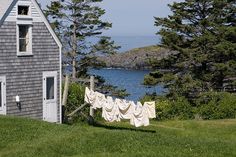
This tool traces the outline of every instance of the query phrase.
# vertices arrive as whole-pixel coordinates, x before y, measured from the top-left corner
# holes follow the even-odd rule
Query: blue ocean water
[[[131,95],[126,98],[129,100],[137,101],[147,93],[154,93],[161,94],[165,91],[162,86],[149,87],[142,85],[143,80],[145,75],[149,73],[151,71],[143,70],[137,70],[115,69],[99,69],[101,70],[94,69],[90,69],[89,73],[93,75],[97,75],[101,76],[105,79],[107,83],[118,87],[124,89],[126,89],[129,94]],[[156,36],[114,36],[113,35],[112,40],[114,40],[117,45],[121,46],[121,48],[118,52],[123,52],[136,48],[142,47],[159,44],[160,42],[160,37]],[[96,39],[91,39],[92,42],[96,41]]]
[[[97,75],[101,76],[105,79],[107,83],[118,87],[124,89],[128,90],[126,91],[131,95],[126,98],[128,100],[130,100],[137,101],[147,93],[152,93],[156,92],[156,93],[161,95],[165,91],[162,86],[155,86],[150,87],[142,85],[143,80],[145,75],[149,73],[149,71],[145,70],[136,70],[116,69],[99,69],[101,70],[94,69],[90,69],[89,73],[92,75]]]

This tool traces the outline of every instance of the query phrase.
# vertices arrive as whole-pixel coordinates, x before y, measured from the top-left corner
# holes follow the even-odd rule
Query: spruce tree
[[[146,78],[146,82],[150,83],[164,83],[169,90],[169,96],[173,96],[180,95],[188,98],[195,97],[200,93],[215,90],[224,90],[224,83],[227,79],[229,85],[235,85],[236,75],[236,0],[185,0],[184,2],[174,3],[169,6],[173,14],[165,18],[155,18],[155,25],[161,29],[157,34],[161,35],[162,38],[161,45],[166,48],[177,52],[162,60],[153,62],[153,67],[159,69],[166,69],[153,72]]]
[[[92,61],[90,55],[97,52],[94,49],[94,43],[89,42],[88,38],[95,36],[97,37],[101,35],[103,30],[111,28],[112,24],[108,22],[101,20],[101,16],[105,14],[105,10],[99,7],[98,3],[102,2],[102,0],[61,0],[59,1],[52,1],[45,11],[45,13],[51,23],[51,24],[55,31],[60,37],[64,47],[64,51],[65,51],[64,55],[66,59],[65,62],[70,65],[71,65],[72,69],[72,77],[75,78],[86,73],[87,69],[88,63]],[[106,45],[102,47],[105,48],[103,52],[107,53],[106,50],[111,48]],[[104,37],[100,38],[103,42]],[[109,41],[110,44],[114,44],[113,42]],[[106,38],[106,41],[110,39],[111,38]],[[116,51],[114,49],[111,51],[114,52]],[[113,48],[117,48],[115,47],[111,47]]]

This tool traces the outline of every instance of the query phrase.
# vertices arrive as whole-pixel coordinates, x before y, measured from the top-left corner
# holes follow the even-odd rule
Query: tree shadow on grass
[[[123,130],[130,131],[141,132],[152,133],[156,133],[156,131],[154,130],[149,130],[134,128],[121,127],[117,126],[109,126],[98,122],[94,122],[93,125],[95,127],[103,128],[111,130]]]

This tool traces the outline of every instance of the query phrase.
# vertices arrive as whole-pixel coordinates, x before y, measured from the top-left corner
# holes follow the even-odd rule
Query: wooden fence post
[[[62,101],[62,123],[68,122],[67,121],[67,117],[66,119],[65,112],[66,108],[65,107],[67,103],[68,96],[69,84],[69,75],[66,75],[64,86],[63,96]]]
[[[90,90],[93,90],[94,92],[95,85],[94,80],[94,76],[90,76]],[[90,109],[90,116],[91,120],[90,118],[90,123],[93,124],[94,122],[94,110],[91,106]]]
[[[64,87],[63,97],[62,104],[64,106],[66,106],[68,94],[69,84],[69,77],[70,76],[66,75]]]

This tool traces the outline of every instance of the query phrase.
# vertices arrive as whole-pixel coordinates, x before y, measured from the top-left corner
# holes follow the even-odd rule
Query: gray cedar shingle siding
[[[42,119],[43,111],[43,102],[42,79],[44,71],[57,71],[58,73],[57,80],[58,78],[58,91],[57,95],[58,113],[58,121],[60,121],[59,91],[60,87],[59,75],[60,71],[60,63],[59,48],[52,36],[43,22],[34,22],[32,29],[32,44],[33,56],[23,56],[19,57],[17,56],[16,37],[16,22],[5,22],[0,27],[0,76],[6,76],[6,80],[7,112],[8,115],[14,115],[27,117],[39,119]],[[16,94],[20,96],[22,109],[20,111],[16,105],[15,98]]]

